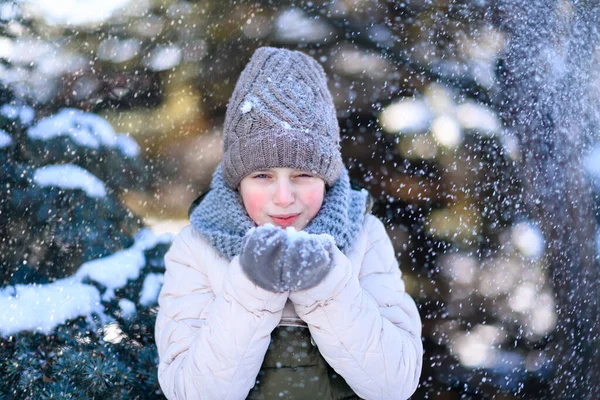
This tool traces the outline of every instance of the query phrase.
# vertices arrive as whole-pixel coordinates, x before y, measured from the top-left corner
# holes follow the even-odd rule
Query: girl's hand
[[[243,238],[239,260],[243,271],[250,280],[261,288],[274,292],[283,292],[287,290],[282,279],[284,256],[287,240],[286,233],[281,229],[272,225],[268,224],[250,230]]]
[[[333,263],[333,249],[334,243],[332,238],[327,235],[307,235],[300,235],[289,242],[287,248],[285,256],[283,276],[284,286],[293,291],[309,289],[320,283],[331,270]]]

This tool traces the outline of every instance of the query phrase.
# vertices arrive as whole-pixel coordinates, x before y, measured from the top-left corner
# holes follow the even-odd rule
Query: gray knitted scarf
[[[248,216],[239,193],[228,186],[224,181],[220,163],[213,175],[210,190],[190,215],[190,221],[193,227],[198,231],[226,258],[231,259],[240,253],[242,240],[247,231],[256,226],[255,222]],[[333,237],[338,248],[343,252],[349,250],[360,230],[367,210],[369,195],[366,190],[355,190],[351,188],[347,169],[342,167],[342,172],[339,178],[327,192],[320,210],[304,229],[307,233],[316,234],[328,234]]]

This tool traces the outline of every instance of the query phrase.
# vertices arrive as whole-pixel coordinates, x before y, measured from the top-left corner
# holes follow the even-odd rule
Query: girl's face
[[[269,223],[285,228],[292,226],[298,231],[302,230],[316,215],[320,209],[325,195],[325,184],[324,180],[306,171],[287,168],[274,168],[260,171],[256,171],[243,178],[240,184],[239,189],[246,211],[255,223],[260,226]]]

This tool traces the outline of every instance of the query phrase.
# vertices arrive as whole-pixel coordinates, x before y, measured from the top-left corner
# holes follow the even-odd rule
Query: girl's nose
[[[273,202],[277,205],[283,207],[287,206],[293,203],[295,198],[292,186],[289,182],[281,180],[277,182],[275,188],[275,192],[273,198]]]

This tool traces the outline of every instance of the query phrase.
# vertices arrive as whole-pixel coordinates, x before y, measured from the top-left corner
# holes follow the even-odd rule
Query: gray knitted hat
[[[262,47],[257,49],[241,74],[228,104],[224,124],[222,169],[224,178],[229,186],[235,190],[244,177],[256,170],[280,167],[294,168],[309,171],[322,178],[330,187],[340,175],[343,165],[340,152],[340,138],[336,112],[323,69],[317,61],[301,52],[270,47]]]

